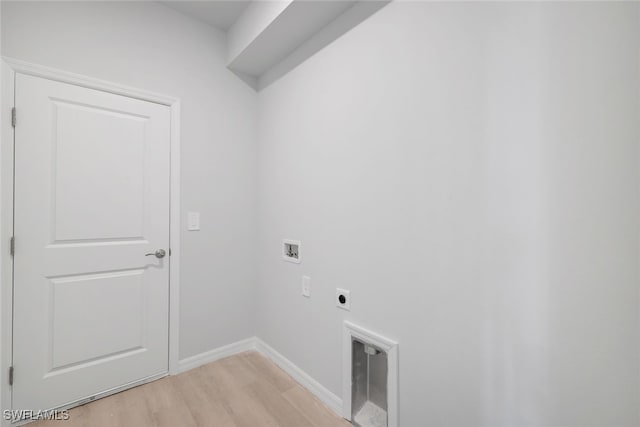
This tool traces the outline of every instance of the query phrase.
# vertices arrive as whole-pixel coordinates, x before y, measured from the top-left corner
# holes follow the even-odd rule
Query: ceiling
[[[155,0],[170,8],[206,23],[226,33],[227,57],[226,66],[248,85],[257,90],[263,89],[330,43],[354,27],[391,1],[390,0],[174,0]]]
[[[220,29],[226,31],[233,25],[249,4],[250,1],[243,0],[219,1],[221,0],[197,1],[191,1],[185,0],[183,1],[160,1],[165,5],[173,9],[203,21]]]

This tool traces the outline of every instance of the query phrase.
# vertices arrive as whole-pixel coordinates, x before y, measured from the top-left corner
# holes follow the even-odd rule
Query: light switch
[[[302,296],[309,297],[311,296],[311,278],[308,276],[302,276],[302,281],[301,286],[302,284],[301,292]]]
[[[188,230],[191,231],[196,231],[200,230],[200,216],[199,212],[188,212]]]

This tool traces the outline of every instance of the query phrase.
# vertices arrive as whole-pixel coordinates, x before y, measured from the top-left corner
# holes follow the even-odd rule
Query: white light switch
[[[188,230],[191,231],[196,231],[200,230],[200,216],[199,212],[188,212]]]
[[[308,276],[302,276],[302,296],[309,297],[311,296],[311,278]]]

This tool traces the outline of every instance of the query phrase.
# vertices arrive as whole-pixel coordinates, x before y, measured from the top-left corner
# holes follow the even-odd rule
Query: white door
[[[168,372],[168,354],[170,111],[168,107],[127,97],[30,76],[17,74],[15,108],[19,119],[15,131],[15,209],[13,399],[13,409],[40,410],[52,409]],[[160,249],[167,251],[166,257],[144,256]]]

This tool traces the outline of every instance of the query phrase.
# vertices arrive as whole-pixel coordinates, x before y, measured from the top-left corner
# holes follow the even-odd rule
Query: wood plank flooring
[[[66,421],[40,421],[29,424],[29,427],[145,427],[149,426],[168,427],[214,426],[219,427],[333,427],[352,426],[349,422],[337,416],[309,392],[273,363],[256,352],[246,352],[205,365],[179,375],[167,377],[75,408],[70,410],[70,419]]]

